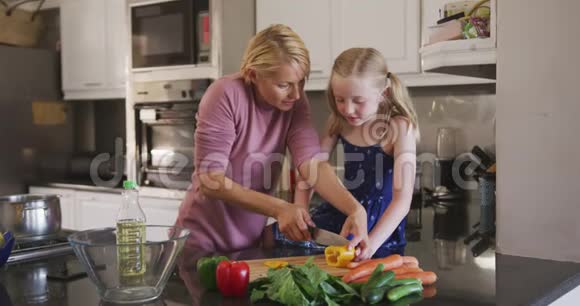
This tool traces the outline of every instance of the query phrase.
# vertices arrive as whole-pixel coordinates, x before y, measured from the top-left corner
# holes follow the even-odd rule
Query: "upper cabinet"
[[[450,0],[400,0],[378,1],[334,0],[256,0],[256,32],[272,24],[281,23],[290,26],[301,36],[310,52],[311,58],[311,73],[305,90],[325,90],[334,60],[343,50],[354,47],[374,47],[384,55],[390,70],[396,73],[407,86],[434,86],[495,83],[495,54],[495,0],[490,0],[491,12],[491,37],[487,39],[476,39],[445,41],[421,48],[421,41],[426,42],[431,26],[437,24],[440,9]]]
[[[416,73],[420,71],[420,65],[418,52],[420,37],[420,29],[419,24],[420,16],[419,1],[414,0],[366,1],[343,0],[336,2],[335,35],[335,57],[344,50],[353,47],[372,47],[377,49],[385,56],[389,69],[396,73]]]
[[[66,100],[91,99],[113,99],[125,97],[125,86],[127,65],[128,43],[126,20],[126,8],[125,1],[113,0],[61,0],[60,6],[62,57],[62,86]]]
[[[396,73],[417,73],[421,70],[418,51],[420,38],[420,12],[418,0],[365,1],[345,0],[310,1],[306,0],[256,0],[256,30],[260,31],[272,24],[279,23],[288,25],[301,36],[310,52],[311,56],[311,75],[306,87],[312,90],[318,90],[326,87],[334,59],[343,51],[352,47],[372,47],[378,49],[385,57],[390,70]]]
[[[470,0],[463,3],[467,8],[471,8],[475,6],[489,12],[489,37],[483,38],[462,39],[441,41],[440,42],[430,43],[430,36],[434,33],[439,32],[443,36],[452,36],[457,30],[450,26],[448,27],[437,26],[437,21],[443,17],[441,14],[449,0],[422,0],[422,48],[420,48],[423,70],[437,72],[483,78],[495,79],[496,51],[496,0],[482,1]],[[448,29],[443,32],[442,28]]]
[[[334,16],[332,12],[334,0],[321,0],[317,1],[305,0],[256,0],[256,33],[273,24],[285,24],[292,28],[304,41],[310,53],[311,67],[310,79],[313,80],[328,78],[335,53],[333,49],[333,32],[332,25]]]

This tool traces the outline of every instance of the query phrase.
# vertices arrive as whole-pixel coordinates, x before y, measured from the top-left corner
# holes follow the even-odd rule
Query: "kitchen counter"
[[[429,206],[416,211],[421,217],[421,227],[407,232],[409,240],[406,255],[416,256],[424,270],[436,271],[439,278],[436,284],[437,292],[435,297],[423,300],[415,305],[524,305],[539,302],[533,305],[545,305],[553,299],[555,289],[565,282],[570,288],[570,280],[580,279],[580,264],[564,263],[495,254],[494,249],[489,249],[477,257],[473,257],[470,248],[463,243],[463,239],[473,231],[471,226],[479,221],[479,206],[477,200],[465,200],[453,206]],[[82,306],[111,305],[100,300],[94,286],[86,276],[74,274],[80,269],[74,254],[26,263],[16,264],[0,268],[0,306],[38,305]],[[180,272],[176,269],[169,281],[161,298],[147,305],[250,305],[248,300],[223,298],[216,292],[204,292],[200,287],[192,267],[194,263],[193,258],[201,255],[198,250],[185,249],[179,262]],[[241,260],[318,254],[314,251],[284,247],[271,249],[250,249],[227,255],[231,258]],[[69,279],[62,279],[65,268],[73,277]]]
[[[47,187],[67,189],[91,192],[101,192],[106,193],[121,194],[123,190],[121,187],[107,186],[97,186],[88,181],[71,181],[69,182],[48,182],[31,184],[31,186]],[[182,200],[184,199],[187,191],[185,190],[172,189],[155,187],[141,186],[139,188],[140,196],[157,198]]]

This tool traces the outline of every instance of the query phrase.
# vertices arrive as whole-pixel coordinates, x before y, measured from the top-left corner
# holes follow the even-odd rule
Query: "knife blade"
[[[349,240],[333,232],[318,228],[312,227],[308,227],[312,237],[312,240],[321,245],[329,246],[332,245],[347,245],[349,242]]]

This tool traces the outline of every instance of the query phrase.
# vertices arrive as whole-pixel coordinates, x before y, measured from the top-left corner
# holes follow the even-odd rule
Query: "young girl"
[[[393,73],[389,72],[383,57],[379,51],[371,48],[353,48],[345,51],[335,60],[327,92],[328,100],[332,113],[328,121],[326,133],[321,140],[322,149],[331,154],[338,142],[342,143],[344,158],[344,185],[367,211],[367,224],[369,232],[369,244],[367,248],[358,252],[357,261],[373,257],[383,257],[394,253],[403,254],[406,243],[404,232],[407,214],[411,203],[415,175],[416,149],[416,142],[419,138],[417,117],[405,87]],[[326,202],[311,210],[312,218],[317,227],[339,233],[346,216]],[[309,188],[297,188],[295,199],[296,204],[308,207],[311,193]],[[275,231],[275,237],[279,242],[309,247],[321,247],[312,242],[291,242]],[[302,181],[300,186],[310,186]]]

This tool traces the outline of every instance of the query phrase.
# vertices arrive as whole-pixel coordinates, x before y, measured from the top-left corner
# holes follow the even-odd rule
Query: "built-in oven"
[[[138,97],[134,106],[136,118],[136,139],[138,154],[138,184],[145,186],[150,186],[174,189],[185,189],[189,186],[194,168],[194,137],[196,122],[195,118],[201,96],[209,84],[209,80],[197,80],[195,81],[154,82],[147,84],[135,84],[134,93]]]
[[[147,68],[167,66],[200,64],[210,62],[211,31],[210,26],[209,0],[155,0],[139,2],[131,4],[132,57],[133,68]]]

